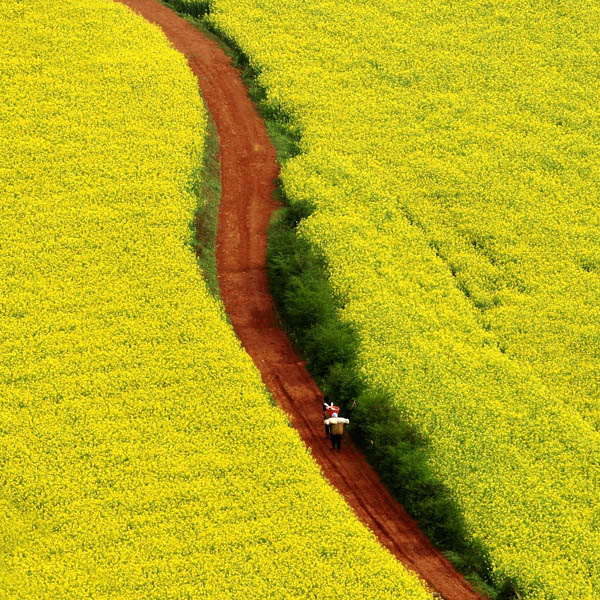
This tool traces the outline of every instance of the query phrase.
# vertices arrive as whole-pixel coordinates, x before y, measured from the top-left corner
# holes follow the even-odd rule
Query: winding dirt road
[[[360,452],[346,440],[340,454],[331,452],[323,430],[321,405],[322,394],[296,354],[278,323],[272,298],[269,293],[266,270],[266,237],[270,214],[278,205],[273,199],[274,181],[278,173],[274,148],[237,72],[219,46],[169,9],[154,0],[118,0],[161,27],[174,47],[184,54],[197,78],[204,98],[216,124],[220,142],[222,197],[219,216],[217,262],[222,297],[236,333],[261,372],[263,380],[279,405],[288,415],[328,479],[340,492],[362,521],[401,562],[424,579],[438,598],[450,600],[477,600],[481,598],[441,553],[434,548],[402,506],[393,499]]]

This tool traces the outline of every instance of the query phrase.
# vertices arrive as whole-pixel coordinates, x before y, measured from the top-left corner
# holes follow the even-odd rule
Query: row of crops
[[[293,205],[310,204],[315,210],[298,230],[326,259],[333,291],[342,301],[341,318],[358,332],[360,369],[370,385],[393,397],[399,414],[427,440],[430,466],[460,507],[470,539],[489,554],[494,580],[513,579],[527,599],[600,598],[600,379],[596,373],[600,352],[600,207],[598,193],[600,146],[598,61],[600,5],[575,6],[547,1],[511,0],[503,3],[378,1],[210,0],[210,22],[238,44],[248,56],[273,107],[286,113],[302,133],[301,154],[287,162],[282,173],[283,189]]]
[[[358,598],[423,600],[431,595],[367,532],[327,483],[282,413],[272,405],[257,372],[227,324],[221,308],[207,290],[190,247],[190,228],[198,200],[190,190],[197,187],[207,116],[185,58],[172,50],[159,30],[110,0],[0,2],[1,54],[0,148],[2,188],[0,218],[0,592],[1,598],[221,598],[340,598],[349,589]]]

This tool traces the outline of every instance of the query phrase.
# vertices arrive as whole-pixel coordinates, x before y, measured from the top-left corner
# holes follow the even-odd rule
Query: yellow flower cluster
[[[470,535],[490,552],[495,577],[512,576],[527,599],[600,599],[600,376],[600,205],[600,145],[597,26],[600,21],[600,5],[517,0],[501,3],[389,0],[211,0],[211,20],[247,52],[272,103],[287,112],[302,132],[302,154],[287,163],[281,176],[290,201],[309,201],[317,209],[300,229],[327,257],[332,285],[344,304],[341,315],[359,331],[361,368],[370,383],[393,394],[400,410],[429,440],[432,467],[460,505]]]
[[[25,599],[125,598],[129,600],[172,599],[356,598],[423,600],[431,596],[365,529],[326,481],[282,412],[271,403],[254,365],[239,345],[218,304],[207,291],[187,242],[197,200],[190,192],[190,175],[202,159],[206,114],[184,57],[172,50],[161,32],[122,6],[107,0],[40,0],[33,2],[1,1],[0,149],[2,186],[0,224],[0,598]]]

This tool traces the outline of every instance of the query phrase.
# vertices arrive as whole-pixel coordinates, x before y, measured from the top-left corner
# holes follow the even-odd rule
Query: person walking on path
[[[332,444],[332,450],[337,449],[339,453],[341,450],[341,443],[344,430],[344,425],[349,424],[349,420],[344,418],[340,418],[337,413],[333,413],[331,417],[325,421],[325,425],[330,427],[330,436]]]
[[[328,404],[327,397],[324,397],[323,407],[323,416],[324,422],[328,419],[332,417],[333,413],[339,413],[339,407],[335,406],[333,402]],[[325,423],[325,429],[326,437],[330,438],[330,427]]]
[[[323,406],[322,404],[324,422],[328,419],[327,410],[333,406],[333,404],[329,404],[327,401],[327,397],[324,397]],[[325,429],[326,437],[330,437],[329,425],[328,426],[325,422]]]

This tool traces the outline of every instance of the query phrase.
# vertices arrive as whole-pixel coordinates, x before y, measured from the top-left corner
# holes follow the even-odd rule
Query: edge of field
[[[216,260],[216,242],[219,208],[221,196],[219,140],[214,120],[206,107],[207,117],[207,127],[203,162],[199,169],[199,178],[192,174],[192,189],[197,199],[198,203],[193,222],[189,224],[192,231],[190,244],[197,258],[198,263],[211,294],[220,300],[220,291],[217,273]]]

